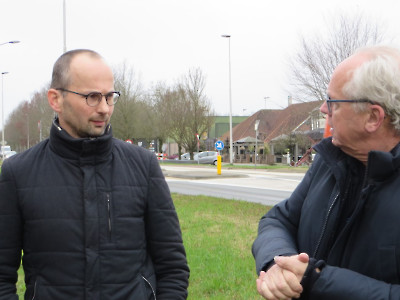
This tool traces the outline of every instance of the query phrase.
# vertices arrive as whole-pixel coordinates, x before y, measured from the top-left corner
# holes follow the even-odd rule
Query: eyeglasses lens
[[[103,95],[101,93],[93,92],[95,93],[90,93],[87,97],[87,104],[90,106],[97,106],[102,100]],[[106,99],[107,104],[111,106],[115,104],[116,103],[118,99],[119,93],[113,92],[104,95]]]
[[[87,104],[90,106],[95,106],[97,105],[101,102],[102,98],[102,94],[100,93],[90,93],[87,97]]]
[[[118,100],[118,98],[120,94],[116,92],[112,92],[110,93],[105,96],[106,98],[107,103],[110,105],[114,105]]]

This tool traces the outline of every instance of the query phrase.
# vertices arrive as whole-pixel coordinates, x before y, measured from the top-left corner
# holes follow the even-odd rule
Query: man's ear
[[[385,113],[384,109],[380,106],[375,104],[370,106],[369,116],[366,121],[365,128],[367,132],[372,133],[378,130],[382,125],[385,118]]]
[[[59,91],[58,91],[54,89],[49,89],[47,93],[48,102],[50,106],[56,113],[60,113],[62,104],[62,97]]]

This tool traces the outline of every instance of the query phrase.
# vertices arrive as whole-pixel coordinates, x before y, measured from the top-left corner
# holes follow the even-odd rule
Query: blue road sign
[[[216,150],[223,150],[224,146],[224,143],[223,142],[218,140],[218,141],[215,142],[215,146]]]

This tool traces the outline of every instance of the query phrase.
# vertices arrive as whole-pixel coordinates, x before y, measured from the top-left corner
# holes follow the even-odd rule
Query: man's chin
[[[332,144],[335,146],[340,148],[341,145],[339,141],[333,136],[332,137]]]
[[[92,128],[89,133],[88,132],[89,137],[98,137],[104,135],[105,131],[105,126],[103,129],[103,127],[101,128]]]

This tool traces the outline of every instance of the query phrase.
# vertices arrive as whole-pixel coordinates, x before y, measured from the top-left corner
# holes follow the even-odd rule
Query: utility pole
[[[66,2],[67,1],[63,0],[63,52],[65,53],[67,51],[66,42]]]

